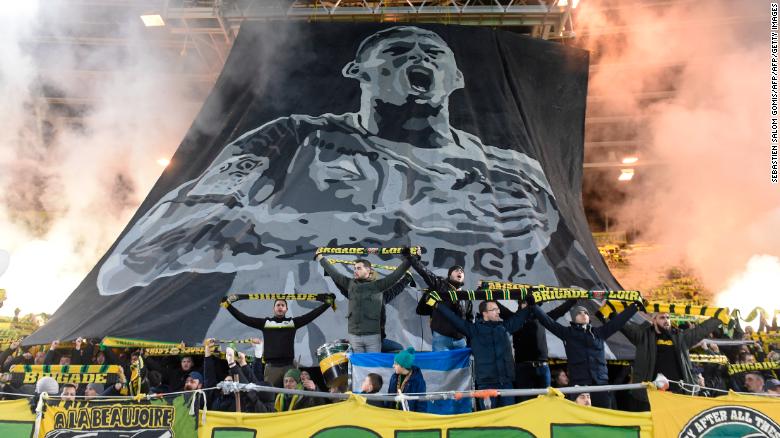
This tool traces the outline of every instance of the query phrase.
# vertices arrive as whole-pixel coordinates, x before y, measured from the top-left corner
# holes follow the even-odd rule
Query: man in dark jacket
[[[476,389],[512,389],[512,384],[514,380],[514,365],[508,335],[517,331],[523,326],[530,313],[529,308],[520,310],[508,320],[502,321],[499,315],[499,308],[496,301],[486,300],[479,303],[479,310],[483,318],[473,322],[465,321],[440,302],[431,302],[435,307],[434,313],[438,312],[442,316],[449,320],[453,327],[469,339],[474,359]],[[514,404],[514,397],[503,396],[495,400],[491,397],[491,405],[498,407]],[[480,400],[481,409],[489,408]],[[529,295],[529,299],[532,303],[533,297]]]
[[[539,322],[534,319],[526,322],[524,326],[512,335],[515,361],[515,376],[514,387],[518,389],[535,388],[546,388],[551,386],[551,376],[548,361],[548,354],[546,332]],[[546,314],[555,321],[566,314],[576,304],[576,300],[568,300]],[[499,303],[501,320],[508,320],[515,313]],[[519,301],[520,309],[525,308],[528,304],[524,301]],[[523,397],[522,401],[533,397]]]
[[[442,316],[433,312],[431,307],[425,301],[429,298],[424,294],[417,306],[416,313],[423,316],[430,315],[430,324],[432,335],[432,351],[439,351],[466,348],[466,338],[460,333]],[[461,289],[464,283],[465,275],[463,268],[459,265],[455,265],[449,268],[447,279],[437,276],[423,266],[417,255],[405,254],[414,269],[423,279],[429,290],[437,292],[442,296],[452,291],[457,291]],[[447,307],[460,318],[472,321],[472,302],[467,300],[454,302],[447,301],[440,304]]]
[[[274,301],[274,315],[270,318],[258,318],[247,316],[236,309],[232,304],[238,298],[234,295],[230,295],[222,304],[236,319],[244,324],[262,331],[264,340],[263,360],[265,364],[264,375],[264,380],[273,386],[281,387],[285,373],[293,367],[295,336],[296,330],[311,322],[332,306],[332,302],[326,302],[308,313],[298,317],[292,318],[286,316],[288,308],[286,300],[281,299]]]
[[[657,313],[652,315],[650,322],[637,325],[629,324],[623,327],[621,331],[636,348],[636,352],[632,374],[632,381],[636,383],[653,380],[659,372],[670,380],[681,381],[690,384],[696,384],[692,372],[692,366],[688,350],[720,326],[720,320],[716,318],[710,318],[694,328],[679,331],[672,328],[668,313]],[[643,411],[650,410],[645,390],[634,390],[631,394],[636,403],[632,410]],[[679,385],[673,383],[669,385],[672,392],[685,393]]]
[[[398,268],[386,277],[372,281],[372,267],[369,261],[362,259],[355,260],[353,278],[349,278],[336,270],[320,253],[315,257],[340,290],[346,290],[349,298],[348,311],[348,331],[351,348],[355,352],[381,352],[381,313],[383,306],[383,292],[391,287],[401,279],[410,266],[409,260],[405,260]]]
[[[633,304],[625,310],[611,319],[601,327],[593,327],[590,323],[590,314],[584,306],[576,306],[573,310],[573,320],[568,327],[560,324],[551,318],[537,306],[532,306],[534,314],[543,326],[564,342],[568,366],[570,384],[583,386],[596,385],[605,385],[609,383],[607,365],[605,355],[605,340],[621,329],[638,310],[637,305]],[[594,406],[606,408],[614,408],[614,398],[610,392],[592,392],[591,397]]]

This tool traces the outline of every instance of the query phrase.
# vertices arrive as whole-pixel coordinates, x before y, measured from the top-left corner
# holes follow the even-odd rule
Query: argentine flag
[[[471,349],[465,349],[435,352],[419,352],[415,354],[414,365],[420,368],[423,374],[428,392],[461,391],[467,391],[473,388],[471,365]],[[394,371],[392,367],[394,354],[388,353],[352,353],[349,358],[350,362],[353,392],[360,392],[361,383],[369,373],[379,374],[383,380],[383,386],[379,393],[386,394],[388,391],[388,384]],[[466,398],[459,400],[444,400],[428,401],[428,413],[449,414],[471,412],[471,398]]]

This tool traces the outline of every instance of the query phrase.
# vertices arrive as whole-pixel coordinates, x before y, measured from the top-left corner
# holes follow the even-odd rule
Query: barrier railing
[[[452,391],[432,393],[402,394],[358,394],[369,400],[392,402],[399,402],[408,411],[406,401],[417,400],[427,401],[446,400],[459,400],[465,398],[483,398],[507,396],[531,396],[548,394],[552,390],[565,394],[574,394],[642,389],[652,384],[658,388],[668,387],[668,380],[660,379],[654,382],[616,385],[579,386],[559,388],[531,389],[492,389],[465,391]],[[217,384],[217,388],[225,394],[246,391],[268,392],[342,400],[349,398],[352,394],[344,393],[332,393],[271,387],[247,383],[241,383],[224,381]]]

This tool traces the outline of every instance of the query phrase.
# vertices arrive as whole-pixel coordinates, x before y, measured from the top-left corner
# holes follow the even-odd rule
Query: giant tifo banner
[[[464,266],[468,283],[479,279],[603,290],[619,288],[592,242],[580,201],[589,53],[572,47],[487,28],[453,26],[328,23],[249,23],[244,24],[212,93],[166,169],[121,235],[44,328],[25,340],[25,344],[47,343],[54,339],[111,336],[195,344],[207,337],[230,339],[256,336],[258,332],[237,322],[218,302],[226,295],[260,292],[338,293],[313,257],[318,247],[397,247],[416,244],[426,248],[421,258],[440,275],[455,263]],[[413,312],[420,292],[410,288],[387,305],[387,337],[422,351],[428,347],[429,327]],[[298,332],[296,353],[309,365],[318,346],[345,336],[346,304]],[[251,300],[236,303],[240,311],[255,316],[271,315],[271,303]],[[290,303],[290,316],[298,316],[319,305],[314,302]],[[370,255],[373,263],[399,264],[399,255]],[[627,359],[634,351],[624,345],[616,356]]]

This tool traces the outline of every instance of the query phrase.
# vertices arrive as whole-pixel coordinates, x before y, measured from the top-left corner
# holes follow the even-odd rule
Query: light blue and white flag
[[[472,374],[470,364],[471,350],[467,349],[435,352],[419,352],[415,354],[414,365],[420,368],[426,383],[427,392],[466,391],[473,389]],[[369,373],[379,374],[383,380],[383,386],[379,393],[388,393],[388,384],[394,371],[392,367],[394,354],[388,353],[352,353],[350,359],[353,392],[360,392],[361,383]],[[460,400],[439,400],[428,403],[428,413],[446,414],[471,412],[471,398],[467,398]]]

